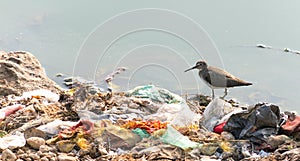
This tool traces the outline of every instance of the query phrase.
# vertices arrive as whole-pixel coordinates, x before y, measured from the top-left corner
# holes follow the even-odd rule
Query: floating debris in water
[[[291,52],[291,49],[287,48],[284,48],[283,51],[286,52]]]
[[[293,50],[289,48],[275,48],[271,46],[268,46],[264,44],[256,44],[255,46],[249,45],[239,45],[236,47],[254,47],[264,49],[271,49],[284,52],[291,53],[295,54],[300,55],[300,51],[296,50]]]
[[[260,48],[264,48],[271,49],[273,47],[262,44],[257,44],[256,47]]]
[[[59,77],[61,77],[65,75],[62,73],[58,73],[54,76]]]

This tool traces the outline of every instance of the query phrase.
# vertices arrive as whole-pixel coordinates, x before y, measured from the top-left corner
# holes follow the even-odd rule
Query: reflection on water
[[[82,44],[96,27],[110,18],[122,12],[147,7],[156,8],[164,8],[178,12],[190,17],[204,28],[219,50],[219,60],[214,59],[210,50],[204,48],[208,46],[201,41],[195,42],[201,48],[198,53],[186,42],[169,34],[155,31],[147,31],[131,34],[115,42],[102,58],[99,58],[102,52],[97,49],[89,51],[97,56],[91,58],[79,57],[84,63],[78,67],[84,71],[82,76],[103,85],[104,77],[119,66],[124,66],[129,69],[116,77],[114,83],[122,86],[123,91],[138,85],[152,83],[180,94],[187,92],[193,94],[199,92],[210,95],[210,89],[199,79],[196,71],[188,73],[182,71],[191,66],[203,56],[209,64],[221,67],[236,76],[253,83],[252,87],[246,87],[229,89],[228,98],[235,97],[243,103],[252,104],[258,102],[272,102],[278,104],[284,109],[300,111],[297,107],[300,105],[298,100],[300,87],[300,76],[299,71],[300,57],[295,54],[288,54],[284,51],[268,50],[255,47],[256,44],[265,44],[282,49],[287,47],[299,52],[300,48],[298,41],[300,32],[300,23],[295,15],[300,15],[300,10],[296,7],[300,5],[300,1],[289,1],[289,3],[279,3],[272,1],[262,1],[255,0],[250,2],[246,5],[240,1],[230,2],[203,2],[195,1],[188,4],[183,2],[174,4],[170,6],[171,2],[167,1],[155,3],[151,2],[143,4],[138,1],[134,3],[121,2],[117,5],[112,2],[89,1],[89,3],[68,1],[47,1],[40,2],[26,1],[27,2],[1,1],[0,18],[1,22],[0,31],[0,50],[10,51],[15,50],[26,50],[32,52],[41,61],[50,77],[59,72],[72,75],[77,54]],[[100,35],[94,43],[100,46],[113,35],[118,28],[127,26],[112,26],[104,35]],[[188,34],[190,39],[200,40],[204,37],[195,34],[197,29],[184,30],[185,23],[177,22],[172,28],[180,29]],[[157,16],[156,19],[166,23],[176,23],[176,20],[167,19]],[[132,19],[125,21],[129,24],[147,23],[147,19],[137,22]],[[91,69],[87,67],[92,59],[99,63]],[[217,94],[222,95],[224,90],[216,90]],[[252,47],[238,47],[243,45]]]

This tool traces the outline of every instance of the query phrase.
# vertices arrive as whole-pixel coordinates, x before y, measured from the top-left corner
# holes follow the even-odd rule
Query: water
[[[238,1],[193,1],[189,2],[155,1],[147,2],[133,1],[129,2],[101,1],[65,1],[12,1],[0,1],[0,16],[1,23],[0,32],[0,50],[8,51],[23,50],[32,52],[42,63],[50,77],[54,77],[55,73],[66,73],[70,75],[79,75],[102,84],[105,76],[118,66],[124,66],[129,69],[115,78],[114,83],[121,86],[120,90],[126,90],[138,85],[152,83],[180,94],[188,93],[193,94],[199,92],[210,95],[211,91],[198,77],[196,71],[186,73],[182,71],[194,65],[197,60],[204,58],[209,64],[225,68],[230,73],[255,84],[249,87],[230,89],[228,98],[236,98],[243,103],[252,104],[258,102],[272,102],[279,105],[283,110],[292,110],[300,112],[298,97],[300,75],[299,72],[300,56],[279,51],[255,48],[254,46],[261,43],[278,48],[288,48],[299,50],[300,23],[298,19],[300,1],[295,0],[287,2],[254,0],[250,2]],[[144,29],[134,32],[127,32],[139,27]],[[217,94],[221,95],[223,91],[218,89]],[[142,8],[153,8],[141,12]],[[122,34],[126,35],[117,39]],[[250,47],[240,47],[244,45]]]

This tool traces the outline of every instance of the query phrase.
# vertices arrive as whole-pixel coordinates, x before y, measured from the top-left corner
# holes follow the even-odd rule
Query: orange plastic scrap
[[[158,130],[162,129],[166,129],[167,127],[168,122],[163,122],[162,124],[162,122],[158,120],[150,121],[142,121],[130,120],[128,121],[124,124],[121,126],[124,128],[130,129],[134,129],[138,128],[146,130],[148,133],[152,133]]]
[[[41,96],[39,95],[32,95],[31,97],[33,100],[33,98],[37,99],[41,99]]]

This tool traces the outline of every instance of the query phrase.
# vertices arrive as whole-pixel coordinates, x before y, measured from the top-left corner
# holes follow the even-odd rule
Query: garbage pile
[[[252,106],[242,106],[237,101],[231,100],[226,101],[217,98],[212,100],[206,96],[200,95],[184,98],[165,89],[150,85],[140,86],[128,91],[122,92],[103,91],[97,87],[88,83],[78,82],[67,89],[58,91],[51,91],[47,89],[26,90],[20,95],[13,94],[0,97],[0,160],[10,161],[33,160],[50,161],[103,160],[242,160],[252,161],[257,160],[300,160],[300,116],[292,112],[282,112],[278,106],[262,102]]]

